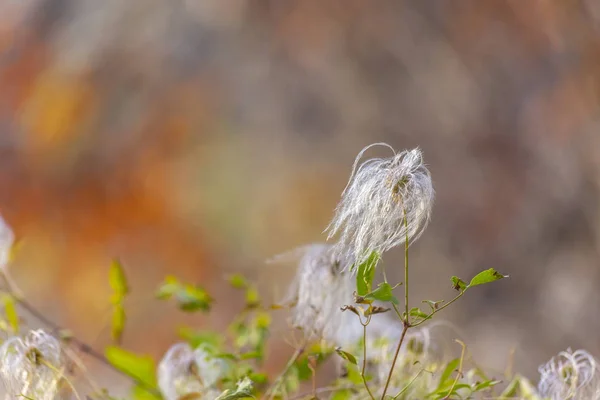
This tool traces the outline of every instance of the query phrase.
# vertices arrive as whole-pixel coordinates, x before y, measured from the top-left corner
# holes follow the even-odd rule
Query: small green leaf
[[[219,396],[214,400],[232,400],[241,399],[252,398],[253,382],[247,377],[237,383],[235,389],[229,389],[225,391]]]
[[[228,281],[230,285],[234,288],[238,289],[242,289],[247,288],[248,284],[245,278],[240,274],[233,274],[228,277]]]
[[[468,286],[469,288],[472,287],[496,281],[508,277],[508,275],[504,275],[492,268],[481,272],[474,277],[472,279]]]
[[[188,312],[192,312],[200,310],[203,311],[209,311],[213,300],[208,294],[207,292],[200,288],[189,285],[184,288],[179,290],[178,290],[175,296],[177,300],[179,308],[183,311]]]
[[[357,365],[357,361],[355,357],[351,354],[347,352],[340,349],[341,348],[336,348],[335,350],[338,355],[342,358],[346,360],[352,364]]]
[[[19,331],[19,318],[16,309],[14,298],[10,296],[6,296],[4,299],[5,313],[7,320],[12,328],[13,332],[18,333]]]
[[[181,287],[181,285],[175,277],[171,276],[167,276],[164,282],[158,289],[155,295],[159,299],[166,300],[171,298]]]
[[[262,329],[267,329],[270,327],[271,323],[271,316],[269,313],[265,312],[257,312],[255,318],[255,323],[257,328]]]
[[[251,286],[247,288],[246,293],[246,307],[251,308],[255,308],[260,305],[260,297],[258,291],[255,287]]]
[[[124,329],[126,320],[126,316],[124,308],[121,304],[116,304],[113,308],[111,334],[113,341],[120,342]]]
[[[105,355],[108,361],[119,370],[152,388],[156,388],[156,377],[155,373],[156,367],[153,359],[149,356],[141,356],[128,351],[116,346],[108,346],[105,351]]]
[[[119,260],[116,259],[111,262],[109,273],[109,282],[117,301],[119,301],[128,294],[129,290],[127,280],[124,271],[123,267]]]
[[[420,318],[424,319],[428,319],[431,318],[430,315],[424,312],[419,308],[418,307],[414,307],[409,311],[409,315]]]
[[[333,393],[333,394],[330,399],[331,400],[346,400],[353,397],[352,396],[353,392],[348,389],[342,389]]]
[[[429,305],[432,311],[437,310],[442,303],[444,303],[444,300],[436,301],[427,300],[423,300],[422,303],[425,303]]]
[[[162,400],[162,398],[156,393],[150,391],[146,388],[139,385],[135,385],[132,390],[132,396],[133,400]],[[111,398],[109,399],[113,400],[117,399]]]
[[[448,363],[442,374],[438,385],[438,389],[442,388],[447,382],[450,377],[454,371],[458,369],[460,363],[460,359],[456,358]]]
[[[481,382],[475,385],[474,389],[473,389],[475,392],[484,390],[485,389],[492,387],[501,383],[501,381],[495,380],[486,380],[488,381]]]
[[[377,252],[373,251],[366,260],[359,265],[356,278],[357,292],[359,296],[364,296],[372,291],[372,283],[374,278],[375,272],[375,268],[380,258],[379,254]]]
[[[452,276],[451,281],[452,279],[452,287],[456,290],[461,292],[467,289],[467,286],[465,282],[459,278],[455,276]]]
[[[378,288],[364,296],[365,299],[372,300],[377,300],[385,302],[390,302],[397,305],[399,304],[398,298],[394,297],[392,290],[392,286],[389,283],[385,282],[378,284]]]

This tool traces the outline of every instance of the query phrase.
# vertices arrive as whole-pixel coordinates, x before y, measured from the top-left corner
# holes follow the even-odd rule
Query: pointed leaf
[[[393,296],[392,287],[389,283],[385,282],[378,285],[378,288],[364,296],[365,299],[372,300],[377,300],[385,302],[391,302],[397,305],[399,302],[397,298]]]
[[[234,288],[238,289],[242,289],[246,288],[248,284],[246,280],[243,275],[239,274],[233,274],[228,277],[228,281],[230,285]]]
[[[124,329],[126,320],[126,316],[124,308],[121,304],[116,304],[113,309],[112,320],[111,335],[114,342],[120,342]]]
[[[124,271],[123,267],[119,260],[116,259],[111,262],[109,273],[109,282],[111,287],[113,291],[116,296],[116,301],[119,301],[128,294],[129,290],[127,280]]]
[[[375,272],[375,268],[380,258],[379,254],[377,252],[373,251],[367,259],[358,266],[357,274],[356,278],[357,288],[357,292],[359,296],[363,296],[371,292],[372,288],[372,283],[374,278]]]
[[[149,356],[141,356],[128,351],[116,346],[108,346],[105,351],[105,355],[108,361],[119,370],[153,388],[156,388],[156,377],[155,373],[156,367],[153,359]]]
[[[19,331],[19,318],[16,309],[14,298],[10,296],[6,296],[4,299],[5,313],[7,320],[12,328],[13,332],[18,333]]]
[[[452,276],[451,281],[452,279],[452,287],[456,290],[461,292],[467,289],[467,286],[465,282],[456,276]]]
[[[508,275],[504,275],[492,268],[481,272],[474,277],[472,279],[468,286],[469,288],[475,286],[492,282],[508,277]]]
[[[341,348],[336,348],[335,350],[338,355],[342,358],[346,360],[352,364],[357,365],[357,361],[355,357],[351,354],[345,351],[340,349]]]

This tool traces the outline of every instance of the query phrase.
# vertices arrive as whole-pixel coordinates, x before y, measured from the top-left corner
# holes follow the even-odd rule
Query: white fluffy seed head
[[[33,398],[37,400],[53,400],[58,392],[60,382],[63,378],[64,358],[59,340],[40,329],[28,333],[24,338],[18,337],[12,337],[6,340],[0,347],[0,378],[9,396],[28,398]]]
[[[418,148],[396,153],[390,158],[375,158],[359,163],[365,151],[376,145],[386,146],[393,150],[390,146],[384,143],[377,143],[364,148],[356,158],[351,176],[336,210],[334,218],[326,229],[329,239],[338,234],[339,240],[335,247],[335,253],[350,255],[359,265],[374,251],[380,254],[406,241],[410,244],[418,238],[426,227],[430,219],[434,196],[434,191],[430,174],[423,162],[422,152]]]
[[[343,346],[349,343],[354,343],[360,336],[362,329],[356,316],[348,311],[342,312],[341,307],[353,303],[354,281],[350,275],[344,271],[351,263],[347,257],[340,258],[333,251],[333,246],[328,244],[312,244],[290,252],[299,258],[297,272],[284,301],[290,306],[292,315],[291,322],[294,327],[301,328],[308,339],[323,339],[338,346]]]
[[[540,379],[538,386],[539,393],[542,397],[557,400],[575,399],[596,400],[600,400],[600,377],[597,360],[587,352],[583,350],[578,350],[574,352],[569,348],[551,359],[545,364],[539,367]]]
[[[159,364],[158,369],[158,382],[159,388],[163,396],[167,400],[178,400],[183,397],[195,395],[200,399],[212,399],[212,394],[216,393],[215,386],[226,371],[226,366],[223,360],[213,357],[205,346],[200,346],[194,350],[186,343],[177,343],[169,349]]]
[[[10,260],[10,256],[12,247],[15,239],[14,234],[10,227],[0,215],[0,268],[6,268]]]

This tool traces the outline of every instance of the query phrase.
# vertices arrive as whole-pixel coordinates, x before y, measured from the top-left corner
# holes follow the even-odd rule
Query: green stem
[[[285,376],[304,351],[304,346],[297,349],[289,360],[284,369],[280,374],[276,380],[273,385],[267,392],[269,394],[268,399],[273,399],[275,396],[277,391],[281,385]]]
[[[390,368],[386,382],[381,399],[382,400],[384,400],[389,386],[395,365],[404,339],[407,331],[410,326],[406,323],[404,323],[404,325],[394,356],[392,364]]]
[[[426,369],[421,369],[411,380],[397,395],[393,397],[393,400],[397,399],[399,397],[407,391],[408,389],[425,370]]]
[[[371,399],[376,400],[372,393],[369,387],[365,376],[365,372],[367,360],[367,326],[370,322],[371,316],[369,316],[366,323],[364,325],[361,319],[361,323],[363,326],[363,360],[361,374],[362,380],[365,387]]]
[[[407,209],[403,208],[404,212],[405,239],[405,277],[404,281],[405,295],[405,324],[410,326],[409,321],[409,274],[408,251],[409,245],[408,228],[406,210]]]
[[[461,297],[462,297],[466,290],[462,290],[458,295],[448,302],[442,306],[435,310],[434,310],[424,318],[416,323],[412,323],[411,325],[412,327],[416,327],[422,324],[426,321],[430,319],[434,315],[449,306],[456,301]]]

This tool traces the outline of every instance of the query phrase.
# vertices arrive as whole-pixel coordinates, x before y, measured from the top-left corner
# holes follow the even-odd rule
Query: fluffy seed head
[[[226,367],[224,362],[220,359],[213,357],[205,346],[201,346],[194,350],[186,343],[177,343],[169,349],[159,364],[158,369],[158,380],[159,388],[163,396],[167,400],[178,400],[183,397],[195,395],[200,399],[213,399],[212,395],[216,393],[215,386],[223,374]]]
[[[51,400],[55,398],[63,375],[64,363],[60,342],[54,337],[41,330],[35,330],[28,333],[24,338],[18,337],[12,337],[6,340],[0,347],[0,378],[8,394],[15,397],[32,398],[38,400]]]
[[[569,348],[551,359],[545,364],[539,367],[540,379],[538,386],[539,395],[554,400],[578,399],[595,400],[600,399],[600,377],[597,360],[587,352],[583,350],[578,350],[574,352]]]
[[[311,244],[289,253],[299,258],[297,272],[284,301],[290,305],[292,314],[292,325],[302,329],[309,339],[324,339],[330,343],[341,346],[359,339],[361,330],[356,316],[350,312],[342,312],[340,308],[353,302],[354,281],[350,275],[343,271],[351,262],[345,257],[340,258],[333,251],[333,246],[326,244]]]
[[[429,171],[423,163],[422,153],[418,148],[397,153],[386,143],[377,143],[366,147],[359,153],[355,161],[350,179],[342,194],[342,198],[336,209],[335,215],[327,229],[329,239],[339,233],[339,241],[335,246],[335,253],[340,254],[348,254],[360,265],[374,250],[380,254],[408,240],[409,244],[415,241],[421,234],[429,222],[434,198],[434,191]],[[359,163],[365,151],[376,145],[388,146],[395,154],[390,158],[375,158]]]

